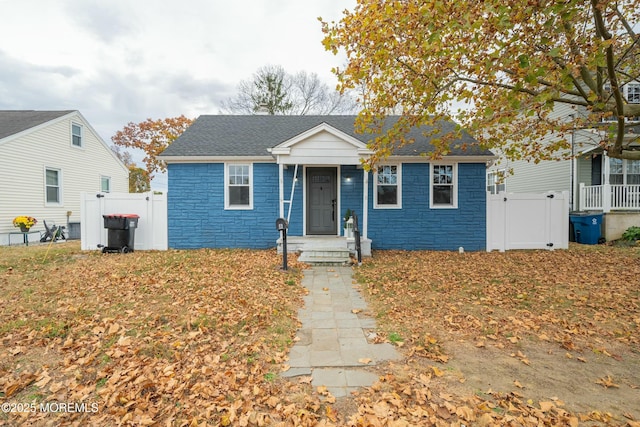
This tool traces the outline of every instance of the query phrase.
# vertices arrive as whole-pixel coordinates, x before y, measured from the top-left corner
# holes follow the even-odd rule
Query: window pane
[[[453,184],[453,166],[449,165],[434,165],[433,172],[434,170],[433,181],[434,184]]]
[[[640,172],[640,160],[627,160],[627,174],[639,174]]]
[[[391,186],[385,185],[377,185],[377,203],[380,205],[394,205],[398,204],[398,194],[396,185]]]
[[[610,173],[613,174],[623,174],[623,170],[622,159],[610,158]]]
[[[46,170],[46,185],[52,185],[57,186],[58,184],[58,171],[54,170]]]
[[[72,144],[76,146],[81,146],[81,140],[82,130],[80,126],[75,124],[72,124]]]
[[[249,185],[249,165],[229,165],[229,185]]]
[[[433,188],[433,204],[442,204],[449,205],[453,204],[453,200],[452,196],[453,188],[452,186],[448,186],[434,185]]]
[[[249,205],[249,186],[233,186],[229,188],[229,204],[233,206],[238,206],[236,205],[245,206]]]
[[[101,180],[101,191],[105,192],[109,192],[110,190],[110,178],[106,177],[102,177]]]
[[[640,160],[626,160],[627,184],[631,185],[635,185],[640,184]]]
[[[397,184],[397,166],[380,166],[378,169],[378,184],[393,184],[393,185]]]
[[[634,84],[632,83],[627,85],[627,99],[629,103],[640,103],[640,84]]]
[[[49,185],[46,189],[46,195],[48,204],[49,203],[59,203],[59,189],[56,187],[49,187]]]

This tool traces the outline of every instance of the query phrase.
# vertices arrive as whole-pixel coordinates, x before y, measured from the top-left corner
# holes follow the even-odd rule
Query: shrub
[[[622,238],[624,240],[631,241],[640,240],[640,227],[638,226],[631,226],[623,233]]]

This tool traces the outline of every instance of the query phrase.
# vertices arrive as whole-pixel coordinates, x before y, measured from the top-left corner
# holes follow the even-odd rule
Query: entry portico
[[[279,172],[279,207],[280,217],[285,218],[290,222],[295,197],[302,197],[303,202],[302,223],[303,236],[340,236],[343,225],[341,224],[342,212],[347,209],[360,210],[361,234],[363,239],[367,240],[368,184],[368,173],[360,166],[362,161],[372,153],[364,143],[325,123],[321,123],[313,128],[270,149],[269,150],[276,160]],[[360,206],[342,207],[342,166],[355,167],[362,175],[362,201]],[[290,193],[285,195],[285,169],[293,168],[292,180]],[[296,194],[296,183],[301,175],[303,179],[302,194]],[[352,177],[343,178],[350,184]]]

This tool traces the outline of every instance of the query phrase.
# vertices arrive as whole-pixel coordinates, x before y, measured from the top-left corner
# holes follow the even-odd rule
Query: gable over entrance
[[[278,163],[291,164],[322,165],[360,164],[360,160],[367,157],[371,152],[363,142],[325,123],[322,123],[270,149],[271,154],[276,157]]]

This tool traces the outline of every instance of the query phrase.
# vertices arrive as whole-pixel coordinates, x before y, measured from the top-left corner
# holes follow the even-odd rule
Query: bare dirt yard
[[[276,251],[212,250],[137,252],[124,255],[80,251],[77,243],[0,248],[0,425],[47,425],[269,426],[411,426],[415,425],[470,426],[608,425],[638,427],[640,418],[640,248],[574,245],[567,251],[523,251],[503,253],[377,252],[354,270],[354,286],[360,288],[370,305],[366,313],[378,319],[377,340],[396,343],[405,358],[373,368],[379,375],[379,381],[349,398],[339,399],[310,386],[310,378],[286,380],[277,375],[287,368],[288,351],[296,339],[297,315],[305,290],[299,283],[305,267],[290,256],[290,271],[282,272]]]

